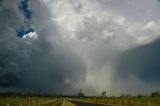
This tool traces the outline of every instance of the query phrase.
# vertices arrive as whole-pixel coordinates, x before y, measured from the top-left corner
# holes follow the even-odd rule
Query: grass
[[[109,104],[122,105],[140,106],[160,106],[160,99],[156,98],[145,97],[141,98],[133,97],[129,97],[131,98],[85,98],[77,99],[78,101],[91,103],[100,104],[107,104],[105,105]]]
[[[12,97],[0,97],[0,106],[60,106],[61,102],[61,100],[48,98],[20,98],[16,97],[18,98]]]
[[[58,99],[54,101],[43,105],[41,106],[61,106],[62,102],[63,101]]]
[[[144,97],[140,98],[134,97],[127,98],[127,97],[122,98],[118,97],[111,97],[113,98],[109,97],[111,98],[87,98],[73,99],[75,100],[83,102],[99,104],[103,104],[108,105],[108,104],[113,105],[120,105],[137,106],[160,106],[160,98],[158,99],[159,98]],[[28,98],[12,97],[0,97],[0,106],[76,106],[65,99],[47,98]]]
[[[18,98],[12,97],[0,97],[0,106],[76,106],[65,99],[60,99],[44,98],[22,98],[16,97]]]
[[[63,99],[63,102],[61,106],[76,106],[76,105],[70,102],[65,99]]]

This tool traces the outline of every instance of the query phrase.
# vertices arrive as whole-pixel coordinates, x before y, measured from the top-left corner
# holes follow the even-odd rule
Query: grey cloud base
[[[152,43],[137,47],[134,48],[126,51],[122,53],[119,60],[116,62],[118,63],[116,67],[116,76],[118,77],[115,77],[116,81],[125,86],[122,86],[125,88],[126,92],[131,92],[131,91],[135,93],[140,92],[138,93],[148,94],[146,93],[156,90],[160,90],[158,89],[160,86],[159,84],[160,80],[160,58],[159,56],[160,52],[160,39],[158,39],[152,42]]]
[[[41,15],[36,22],[32,22],[36,25],[40,25],[44,28],[37,28],[39,35],[39,39],[35,40],[35,41],[23,39],[16,37],[16,28],[22,23],[21,18],[18,13],[17,4],[16,6],[18,0],[14,1],[6,0],[5,1],[1,1],[0,14],[0,71],[0,88],[5,90],[1,90],[0,92],[6,92],[13,91],[13,89],[18,89],[14,92],[30,92],[45,93],[49,93],[66,94],[72,92],[72,93],[77,90],[72,87],[74,82],[78,82],[80,77],[83,78],[83,73],[81,73],[81,70],[85,70],[85,66],[76,54],[69,49],[63,42],[58,39],[58,34],[54,26],[50,26],[50,23],[43,24],[43,22],[49,22]],[[33,1],[39,8],[43,8],[39,1]],[[50,42],[49,39],[52,36],[56,36],[52,38],[59,42],[59,43]],[[34,12],[35,10],[40,15],[38,8],[34,8]],[[79,77],[74,77],[75,73],[78,74],[79,72]],[[54,33],[49,33],[51,28]],[[35,19],[36,21],[36,16]]]

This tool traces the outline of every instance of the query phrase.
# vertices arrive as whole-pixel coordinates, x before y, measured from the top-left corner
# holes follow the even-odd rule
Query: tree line
[[[130,94],[123,94],[119,97],[125,98],[136,97],[141,98],[146,97],[159,98],[160,98],[160,91],[155,91],[150,94],[148,95],[140,95],[134,96]],[[82,89],[79,89],[78,96],[81,97],[85,97],[85,94]],[[103,91],[101,92],[99,97],[106,98],[104,97],[108,97],[107,94],[107,92],[105,91]],[[112,95],[112,97],[113,97],[113,96]]]

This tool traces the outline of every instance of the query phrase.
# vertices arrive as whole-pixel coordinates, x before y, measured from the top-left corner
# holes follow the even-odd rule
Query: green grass
[[[75,99],[78,101],[91,103],[100,104],[106,104],[121,105],[138,106],[160,106],[160,99],[156,98],[147,97],[139,98],[135,97],[125,98],[119,98],[113,97],[115,98],[87,98]],[[24,98],[16,97],[18,98],[14,97],[0,97],[0,106],[8,106],[7,104],[9,104],[9,106],[57,106],[61,106],[62,104],[66,106],[72,106],[72,104],[65,100],[53,98]]]
[[[63,104],[62,102],[61,106],[76,106],[76,105],[72,103],[65,99],[63,99]]]
[[[160,106],[160,99],[156,98],[148,98],[150,97],[146,98],[148,97],[140,98],[132,97],[130,98],[91,98],[77,99],[78,101],[91,103],[102,104],[113,104],[124,105],[139,106]]]
[[[10,106],[61,106],[59,105],[61,102],[61,100],[48,98],[21,98],[7,97],[0,97],[0,106],[7,106],[8,103],[9,105]]]
[[[41,105],[44,106],[61,106],[62,102],[63,101],[58,99],[54,101],[47,104]]]

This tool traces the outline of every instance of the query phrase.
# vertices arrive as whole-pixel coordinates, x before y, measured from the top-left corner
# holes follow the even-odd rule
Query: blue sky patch
[[[32,12],[33,11],[29,10],[29,5],[28,4],[29,0],[20,0],[19,4],[18,5],[19,10],[22,15],[24,16],[24,21],[22,26],[21,24],[21,26],[16,32],[18,37],[23,38],[25,37],[23,36],[29,35],[27,34],[35,32],[33,28],[31,26]],[[35,36],[37,36],[36,34]]]

